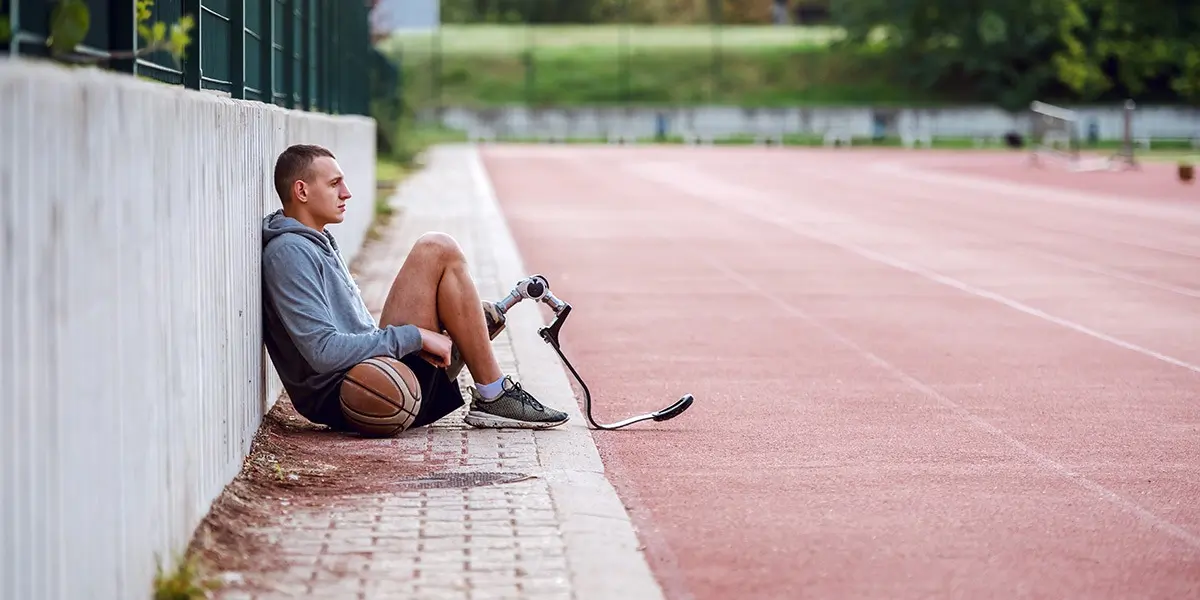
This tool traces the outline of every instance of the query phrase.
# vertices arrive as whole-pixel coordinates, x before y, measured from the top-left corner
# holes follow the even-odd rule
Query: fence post
[[[284,6],[283,17],[284,38],[281,44],[281,55],[286,56],[286,61],[281,63],[279,67],[283,69],[283,89],[286,96],[285,106],[290,109],[295,109],[298,104],[298,96],[299,92],[297,70],[299,62],[299,45],[301,36],[297,36],[296,29],[298,21],[296,12],[299,8],[297,0],[283,0],[282,5]]]
[[[276,49],[275,29],[277,0],[265,0],[262,4],[262,21],[259,25],[260,29],[260,47],[263,53],[259,58],[260,62],[261,82],[261,99],[264,103],[275,104],[276,100],[275,73],[275,62],[274,58]]]
[[[331,104],[329,94],[330,87],[328,82],[329,76],[327,65],[330,46],[330,38],[324,35],[314,37],[315,53],[314,61],[316,74],[315,79],[317,83],[316,102],[317,111],[329,113]],[[330,22],[329,14],[330,4],[318,1],[315,6],[316,23],[321,23],[323,32]]]
[[[328,75],[326,66],[326,55],[328,51],[328,38],[323,34],[312,38],[314,47],[313,58],[315,73],[314,78],[316,85],[315,100],[314,105],[317,111],[329,112],[328,87],[327,83]],[[311,22],[322,24],[322,33],[329,22],[328,15],[328,3],[318,1],[313,5],[314,11],[311,17]]]
[[[203,45],[203,16],[201,8],[201,0],[181,0],[182,15],[192,15],[194,20],[194,28],[192,36],[193,42],[182,62],[183,72],[183,86],[197,90],[201,89],[202,72],[201,70]]]
[[[300,60],[301,84],[301,107],[306,111],[312,110],[314,104],[313,99],[313,79],[311,65],[313,58],[313,38],[314,0],[300,0],[303,4],[303,21]]]
[[[722,61],[722,41],[721,37],[723,24],[723,3],[719,0],[710,0],[709,5],[713,38],[712,43],[712,62],[710,76],[710,101],[717,102],[721,91]]]
[[[115,53],[136,51],[139,45],[136,21],[135,0],[111,2],[109,18],[109,51]],[[111,63],[111,68],[116,71],[135,74],[137,70],[136,58],[114,59]]]
[[[230,0],[230,46],[229,50],[230,56],[230,92],[232,97],[236,99],[245,99],[245,65],[246,61],[245,42],[246,29],[245,16],[245,0]]]
[[[630,75],[631,63],[629,55],[631,51],[629,38],[630,34],[629,11],[630,0],[623,0],[622,7],[622,16],[619,34],[619,72],[621,104],[626,105],[630,102]]]
[[[523,56],[525,63],[525,100],[526,104],[531,106],[536,103],[536,83],[537,79],[536,48],[536,41],[534,28],[529,17],[525,24],[525,49]]]
[[[327,38],[329,49],[326,55],[327,59],[324,65],[328,84],[329,110],[330,114],[338,114],[341,109],[341,88],[340,84],[342,69],[330,69],[337,57],[344,56],[342,39],[346,32],[341,16],[343,3],[335,2],[328,5],[330,12],[328,21],[334,24],[332,28],[335,33],[331,38]]]
[[[19,8],[20,0],[8,0],[8,5],[7,15],[9,19],[10,33],[7,43],[8,47],[8,53],[13,57],[19,56],[20,51],[20,38],[19,34],[22,26],[20,19],[20,10]]]

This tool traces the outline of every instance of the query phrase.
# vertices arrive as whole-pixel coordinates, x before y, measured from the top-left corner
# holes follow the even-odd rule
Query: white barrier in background
[[[0,549],[0,598],[149,598],[157,556],[169,567],[224,486],[237,474],[261,419],[280,389],[262,349],[259,260],[261,216],[279,207],[270,179],[276,155],[291,142],[326,144],[337,154],[355,196],[336,234],[349,260],[362,244],[374,207],[375,132],[373,120],[296,112],[96,71],[0,59],[0,326]]]
[[[501,139],[508,137],[535,139],[549,131],[544,124],[555,123],[555,132],[567,132],[566,139],[605,139],[615,131],[652,141],[661,121],[666,136],[681,136],[685,141],[710,140],[739,136],[811,135],[825,138],[825,142],[872,138],[881,124],[887,135],[925,144],[937,138],[974,138],[997,139],[1011,131],[1027,133],[1030,121],[1026,110],[1014,114],[990,106],[965,106],[936,108],[804,107],[761,109],[725,106],[709,106],[654,108],[622,107],[607,108],[577,107],[537,109],[519,106],[485,108],[447,107],[439,112],[423,111],[421,117],[482,139]],[[1138,105],[1134,118],[1133,133],[1136,138],[1159,139],[1200,139],[1200,109],[1193,107]],[[1094,122],[1098,139],[1111,141],[1124,139],[1124,107],[1118,103],[1110,106],[1071,106],[1085,132]]]

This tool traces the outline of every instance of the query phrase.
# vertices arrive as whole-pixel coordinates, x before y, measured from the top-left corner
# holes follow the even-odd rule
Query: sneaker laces
[[[530,394],[522,388],[520,383],[509,380],[511,384],[505,391],[505,393],[510,393],[520,402],[530,406],[539,412],[544,412],[544,406]]]

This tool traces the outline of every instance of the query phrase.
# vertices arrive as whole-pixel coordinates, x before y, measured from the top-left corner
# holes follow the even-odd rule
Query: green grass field
[[[678,105],[716,103],[761,106],[820,104],[931,104],[942,99],[926,91],[910,89],[895,81],[886,56],[871,56],[829,48],[841,33],[829,27],[796,27],[746,26],[715,28],[703,26],[620,27],[614,26],[488,26],[445,26],[437,37],[428,33],[400,34],[380,44],[380,49],[403,66],[406,95],[415,106],[445,105],[478,107],[511,104],[550,105]]]
[[[1175,163],[1184,162],[1196,165],[1200,165],[1200,150],[1191,151],[1169,150],[1137,150],[1136,155],[1139,159],[1154,162]]]
[[[797,27],[733,26],[718,28],[698,26],[550,26],[448,25],[442,27],[440,37],[430,33],[399,33],[384,43],[383,50],[390,51],[402,46],[411,53],[429,53],[437,49],[446,54],[519,54],[532,44],[538,51],[583,50],[618,52],[623,38],[635,50],[665,49],[706,50],[718,42],[726,49],[821,47],[841,37],[839,30],[828,27]]]

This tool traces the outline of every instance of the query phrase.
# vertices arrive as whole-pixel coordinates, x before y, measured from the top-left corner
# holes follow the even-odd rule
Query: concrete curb
[[[661,599],[663,594],[640,549],[640,544],[630,518],[611,483],[607,480],[599,453],[571,387],[565,368],[552,348],[539,337],[536,330],[545,325],[540,308],[526,301],[509,312],[509,331],[523,383],[547,403],[570,414],[572,420],[560,429],[540,432],[535,436],[541,465],[545,470],[544,477],[549,484],[566,543],[567,560],[576,597],[582,600],[619,599]],[[487,228],[486,240],[493,253],[501,280],[513,284],[532,273],[526,270],[476,146],[470,146],[471,174],[478,192],[479,219],[495,226]]]

